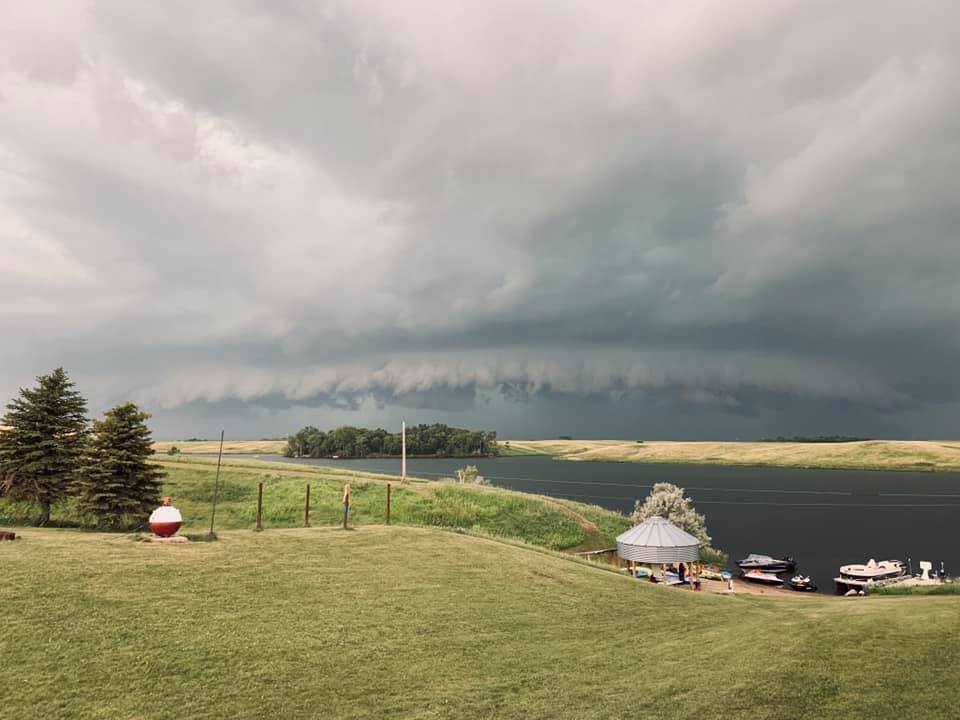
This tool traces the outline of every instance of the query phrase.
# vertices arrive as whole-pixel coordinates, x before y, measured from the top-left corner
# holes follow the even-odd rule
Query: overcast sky
[[[37,375],[63,364],[96,411],[130,398],[152,411],[158,437],[286,435],[305,423],[396,426],[401,419],[490,427],[506,437],[753,438],[779,434],[842,433],[887,437],[958,437],[960,428],[960,4],[953,2],[753,2],[509,0],[173,1],[158,3],[7,0],[0,8],[0,397],[7,400]]]

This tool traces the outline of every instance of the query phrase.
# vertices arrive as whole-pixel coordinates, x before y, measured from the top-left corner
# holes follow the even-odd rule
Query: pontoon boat
[[[839,593],[846,592],[851,589],[859,591],[872,586],[879,586],[897,583],[908,578],[904,564],[898,560],[890,560],[878,561],[871,559],[865,564],[853,564],[840,566],[840,575],[834,579]]]

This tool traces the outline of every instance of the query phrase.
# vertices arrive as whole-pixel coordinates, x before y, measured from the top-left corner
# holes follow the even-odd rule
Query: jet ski
[[[772,585],[782,585],[782,580],[774,573],[758,569],[751,569],[743,572],[743,579],[758,583]]]
[[[794,576],[786,583],[789,588],[796,591],[807,592],[817,592],[817,586],[813,580],[808,576],[798,574]]]
[[[783,572],[794,572],[796,564],[792,557],[775,558],[768,555],[756,554],[751,554],[736,563],[743,570],[757,569],[764,570],[776,573]]]

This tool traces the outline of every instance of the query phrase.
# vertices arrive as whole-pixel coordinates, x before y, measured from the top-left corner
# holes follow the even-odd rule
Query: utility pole
[[[407,483],[407,473],[406,450],[406,437],[405,430],[406,426],[405,421],[402,421],[402,483]]]
[[[215,480],[215,485],[211,516],[211,521],[209,534],[212,538],[214,531],[215,512],[219,493],[219,477],[221,464],[223,443],[224,441],[224,430],[222,430],[221,434],[216,473]]]

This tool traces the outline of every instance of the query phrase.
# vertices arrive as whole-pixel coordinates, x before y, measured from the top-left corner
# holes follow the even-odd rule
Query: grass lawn
[[[883,440],[842,443],[707,442],[583,440],[539,440],[533,441],[512,440],[499,442],[504,455],[547,455],[567,460],[651,463],[687,463],[815,468],[929,471],[960,471],[960,442],[942,441],[903,441]]]
[[[52,529],[24,529],[22,540],[0,544],[0,603],[4,618],[0,647],[0,707],[9,718],[303,718],[760,718],[953,718],[960,703],[960,614],[955,597],[806,598],[792,601],[699,594],[653,586],[567,560],[490,540],[425,528],[366,526],[352,532],[328,528],[223,532],[219,542],[174,546],[132,542],[128,537]]]

